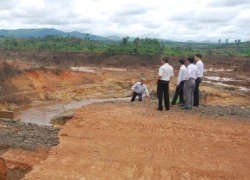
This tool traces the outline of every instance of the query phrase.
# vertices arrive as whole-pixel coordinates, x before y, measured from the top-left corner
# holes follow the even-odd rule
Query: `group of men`
[[[188,57],[186,60],[186,67],[185,65],[185,61],[182,59],[179,60],[179,64],[180,66],[175,93],[170,105],[175,105],[179,96],[179,103],[183,109],[191,109],[195,106],[199,106],[199,87],[202,80],[203,75],[204,71],[204,65],[201,59],[203,55],[197,54],[193,57]],[[169,86],[170,80],[171,82],[173,75],[174,77],[173,67],[168,64],[169,60],[167,56],[163,56],[161,60],[162,65],[159,69],[158,78],[156,79],[157,91],[158,102],[158,106],[157,110],[162,111],[163,109],[163,98],[164,100],[164,105],[166,110],[170,110]],[[149,92],[145,83],[145,79],[141,77],[141,81],[136,83],[132,87],[132,97],[131,102],[135,101],[136,97],[139,96],[139,101],[142,101],[142,93],[144,90],[149,100],[150,98]]]

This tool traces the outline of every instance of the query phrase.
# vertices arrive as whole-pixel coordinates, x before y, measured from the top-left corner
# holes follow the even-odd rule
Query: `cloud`
[[[209,0],[207,4],[208,6],[215,7],[231,7],[240,6],[242,5],[249,4],[249,0],[218,0],[220,1],[216,0]]]
[[[152,8],[148,7],[142,5],[126,4],[124,5],[117,10],[115,11],[114,15],[117,16],[132,16],[144,14],[148,12],[148,11]]]
[[[161,38],[185,41],[188,40],[211,40],[216,41],[219,39],[235,39],[250,40],[249,30],[250,28],[249,18],[250,10],[250,4],[249,0],[191,0],[187,1],[183,0],[168,1],[162,0],[121,0],[117,1],[105,0],[70,0],[72,1],[64,0],[57,1],[53,0],[38,0],[34,1],[26,0],[1,0],[0,5],[0,27],[6,29],[31,28],[40,28],[44,27],[55,28],[65,31],[78,31],[105,36],[112,35],[142,37]]]
[[[13,4],[13,1],[5,0],[1,0],[0,3],[0,11],[3,10],[7,10],[11,8]]]

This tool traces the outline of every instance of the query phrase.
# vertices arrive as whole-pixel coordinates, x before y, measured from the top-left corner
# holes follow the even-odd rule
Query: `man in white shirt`
[[[188,63],[187,69],[185,73],[184,93],[185,100],[185,104],[183,108],[184,109],[192,109],[194,100],[195,81],[197,79],[198,75],[198,70],[197,66],[194,65],[194,57],[189,57],[187,60],[187,65]]]
[[[196,64],[197,67],[199,71],[198,74],[198,76],[195,82],[196,82],[194,94],[194,102],[193,106],[199,106],[199,87],[202,80],[203,75],[204,71],[204,65],[202,61],[201,62],[202,55],[200,54],[196,54],[194,57]]]
[[[185,79],[185,72],[187,68],[186,67],[184,64],[185,64],[185,61],[182,59],[180,59],[179,62],[180,68],[178,77],[177,81],[177,85],[173,99],[171,103],[171,105],[175,105],[178,98],[179,96],[179,102],[180,104],[184,104],[183,90]]]
[[[131,102],[135,101],[136,97],[139,96],[139,101],[142,101],[142,93],[144,90],[146,94],[149,100],[150,100],[150,97],[149,92],[145,84],[145,78],[141,78],[140,80],[141,81],[136,83],[131,87],[132,93],[132,97]]]
[[[159,69],[158,77],[156,81],[157,87],[158,105],[158,106],[157,110],[162,111],[163,109],[162,101],[163,97],[163,93],[164,95],[164,103],[166,110],[168,110],[170,109],[169,104],[169,83],[174,75],[173,71],[173,67],[168,64],[169,60],[167,56],[163,56],[165,57],[162,57],[161,62],[162,66]]]

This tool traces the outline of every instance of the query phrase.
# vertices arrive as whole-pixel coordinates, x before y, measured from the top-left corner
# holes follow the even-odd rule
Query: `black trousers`
[[[133,93],[132,97],[131,102],[135,101],[136,97],[139,96],[139,101],[142,101],[142,93],[138,93],[134,92]]]
[[[169,81],[165,81],[159,80],[157,85],[157,89],[158,103],[158,109],[162,110],[163,108],[162,102],[163,100],[163,94],[164,96],[164,104],[166,109],[168,110],[170,109],[169,102]]]
[[[197,78],[195,81],[195,85],[194,96],[194,101],[193,106],[199,106],[199,87],[201,82],[201,78]]]
[[[173,98],[172,103],[175,104],[178,98],[179,95],[179,97],[180,103],[184,103],[184,97],[183,93],[184,83],[186,81],[181,81],[179,85],[177,87],[175,91],[174,97]]]

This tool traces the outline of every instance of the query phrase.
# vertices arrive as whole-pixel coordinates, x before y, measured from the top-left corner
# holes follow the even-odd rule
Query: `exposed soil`
[[[164,111],[160,112],[155,110],[155,102],[147,102],[145,99],[144,103],[136,102],[132,103],[128,102],[109,102],[89,105],[77,111],[74,118],[66,124],[59,134],[60,144],[52,148],[48,157],[42,164],[37,164],[31,172],[25,176],[24,180],[43,179],[143,179],[245,179],[249,179],[250,155],[249,151],[250,145],[250,133],[249,129],[250,125],[249,121],[236,121],[237,116],[230,120],[225,117],[214,118],[209,116],[200,116],[196,109],[192,112],[180,110],[178,107],[174,107],[169,111]],[[209,106],[200,108],[210,115]]]
[[[250,144],[249,138],[250,102],[249,92],[242,91],[236,87],[243,86],[249,89],[249,72],[241,72],[241,64],[250,58],[248,57],[222,57],[208,56],[204,58],[207,68],[217,68],[234,69],[230,72],[206,72],[206,76],[217,76],[225,78],[232,78],[245,81],[226,81],[226,87],[204,82],[201,85],[201,106],[192,110],[183,110],[178,106],[172,106],[170,111],[159,112],[155,110],[157,103],[155,81],[159,64],[159,57],[112,56],[87,53],[68,53],[46,52],[3,51],[0,58],[7,60],[9,64],[22,69],[22,74],[15,76],[4,82],[4,88],[9,90],[4,94],[5,102],[0,105],[1,109],[22,111],[33,104],[23,105],[34,100],[62,102],[69,101],[79,101],[90,98],[113,98],[130,96],[130,88],[141,76],[147,79],[146,83],[151,93],[152,101],[147,101],[130,103],[129,101],[118,101],[99,103],[85,106],[74,113],[56,117],[56,124],[66,124],[60,125],[61,131],[57,128],[12,121],[0,120],[0,156],[6,160],[10,179],[75,179],[212,179],[249,179],[250,156],[249,152]],[[171,98],[175,88],[176,76],[170,84]],[[171,63],[177,69],[177,64],[179,57],[171,57]],[[59,68],[69,66],[84,66],[73,70]],[[53,66],[44,68],[48,64]],[[73,116],[73,120],[68,120]]]

